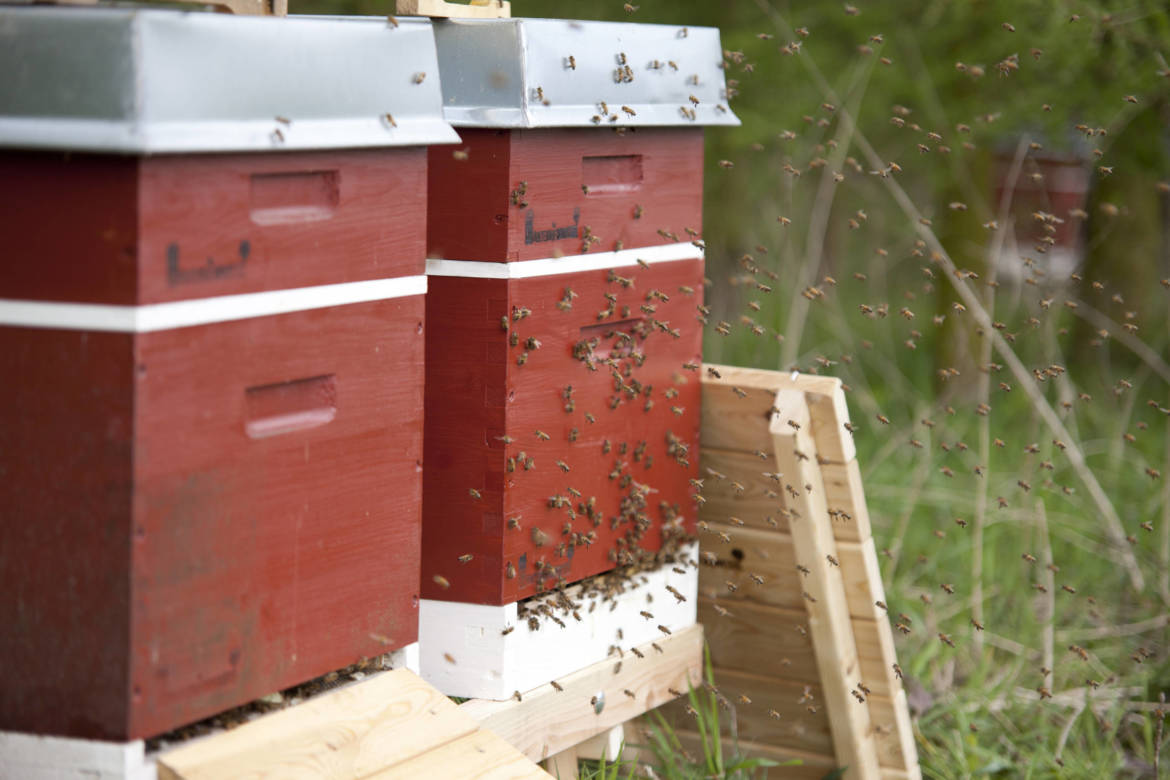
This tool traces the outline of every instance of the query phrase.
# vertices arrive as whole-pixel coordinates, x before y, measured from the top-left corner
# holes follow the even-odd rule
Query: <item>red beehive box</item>
[[[437,80],[416,84],[415,72],[437,71],[430,24],[251,18],[152,10],[9,9],[0,13],[0,69],[8,74],[0,94],[0,229],[6,244],[0,271],[0,552],[1,730],[120,740],[152,736],[416,640],[420,541],[426,144],[457,139],[440,114]],[[348,52],[344,71],[328,64],[336,50]]]
[[[700,240],[704,124],[737,124],[725,105],[718,32],[714,29],[522,19],[484,21],[452,20],[435,24],[446,117],[461,130],[461,149],[431,149],[429,163],[427,395],[422,588],[423,598],[500,605],[655,554],[667,535],[694,532],[692,477],[696,478],[703,264]]]

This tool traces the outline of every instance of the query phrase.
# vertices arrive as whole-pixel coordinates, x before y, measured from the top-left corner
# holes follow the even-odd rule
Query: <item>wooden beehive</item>
[[[437,84],[415,84],[414,72],[436,69],[429,24],[243,18],[154,10],[9,9],[0,26],[0,69],[19,75],[0,90],[0,179],[0,222],[8,257],[0,271],[0,531],[0,662],[7,671],[0,692],[0,729],[104,739],[151,736],[416,640],[423,400],[426,143],[456,140],[440,114]],[[365,83],[315,57],[340,48],[371,75]],[[345,77],[348,91],[336,98],[335,80]]]
[[[701,240],[702,125],[738,122],[725,108],[716,29],[521,19],[486,21],[452,20],[435,24],[446,117],[462,131],[459,150],[433,149],[430,154],[426,446],[422,595],[429,599],[501,605],[656,554],[666,538],[687,536],[694,528],[691,479],[696,475],[703,268]]]

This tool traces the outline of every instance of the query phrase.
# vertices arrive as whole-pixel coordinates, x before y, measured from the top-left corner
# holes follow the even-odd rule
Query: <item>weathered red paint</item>
[[[427,240],[429,256],[451,259],[502,262],[690,241],[701,226],[703,137],[701,128],[630,128],[620,134],[610,129],[497,130],[460,128],[462,147],[431,147],[429,154],[429,222]],[[552,231],[559,228],[572,234],[559,239]]]
[[[165,155],[145,158],[22,152],[0,152],[0,218],[8,261],[0,265],[0,297],[121,304],[143,304],[419,274],[424,270],[426,168],[424,148],[270,154]]]
[[[0,729],[117,740],[151,736],[416,640],[421,506],[424,295],[133,335],[0,326],[0,538],[0,667]],[[0,264],[0,298],[145,303],[419,273],[423,266],[425,150],[288,155],[133,159],[29,154],[0,154],[0,172],[18,171],[27,200],[5,188],[0,214],[10,262]],[[239,240],[250,241],[251,253],[239,272],[196,274],[173,285],[164,247],[174,241],[212,269]],[[331,219],[324,216],[335,183],[338,198]],[[276,175],[253,188],[255,173]]]
[[[615,567],[614,557],[633,525],[612,523],[629,488],[619,487],[623,475],[654,488],[644,513],[653,523],[635,545],[650,552],[660,548],[662,525],[675,513],[685,519],[685,529],[694,532],[694,490],[687,480],[696,477],[700,376],[683,364],[700,362],[701,334],[695,307],[702,304],[703,260],[696,259],[616,269],[631,285],[624,286],[602,270],[514,280],[431,277],[427,298],[428,329],[422,587],[423,597],[503,605],[538,591],[537,560],[551,567],[543,586],[574,581]],[[651,326],[649,337],[635,341],[646,357],[641,366],[622,359],[632,370],[624,384],[641,383],[637,398],[616,389],[611,369],[599,361],[594,372],[573,355],[579,343],[598,336],[597,359],[616,341],[610,334],[624,322],[653,320],[677,330],[678,338]],[[690,448],[685,467],[666,453],[668,431]],[[575,518],[548,503],[555,495],[568,496]],[[534,469],[507,465],[522,452],[536,461]],[[570,545],[572,535],[596,532],[594,543]],[[613,314],[598,316],[609,305],[606,292],[617,297]],[[575,295],[570,310],[558,307],[570,288]],[[583,505],[595,497],[596,526]],[[667,295],[669,302],[647,297],[652,289]],[[567,409],[566,388],[572,385],[572,410]],[[508,518],[519,517],[519,529],[508,529]],[[517,321],[514,314],[524,307],[532,314]],[[529,337],[540,341],[539,349],[526,346]],[[640,310],[647,303],[657,307],[651,315]],[[534,528],[548,538],[537,545]],[[511,333],[517,334],[518,345],[508,344]],[[603,454],[606,439],[613,449]],[[570,486],[582,494],[572,498]]]

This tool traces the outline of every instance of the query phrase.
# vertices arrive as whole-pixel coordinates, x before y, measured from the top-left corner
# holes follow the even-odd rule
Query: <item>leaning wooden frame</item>
[[[739,749],[747,755],[802,760],[802,766],[785,768],[785,777],[820,778],[835,767],[846,767],[845,778],[921,778],[912,727],[884,604],[885,600],[841,381],[836,378],[705,364],[702,391],[701,458],[699,619],[706,629],[719,699],[734,710]],[[700,747],[699,736],[680,707],[667,710],[684,746]]]

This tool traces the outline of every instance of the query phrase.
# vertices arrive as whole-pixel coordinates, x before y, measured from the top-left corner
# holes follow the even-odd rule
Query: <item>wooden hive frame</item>
[[[706,627],[717,686],[730,701],[742,692],[755,702],[736,704],[740,744],[748,755],[803,759],[803,768],[785,769],[785,776],[819,778],[836,766],[848,767],[845,778],[921,778],[905,692],[898,677],[891,625],[878,603],[885,599],[840,379],[717,365],[704,366],[701,442],[702,504],[699,514],[704,565],[700,580],[700,620]],[[685,716],[673,714],[684,744],[698,744]]]

